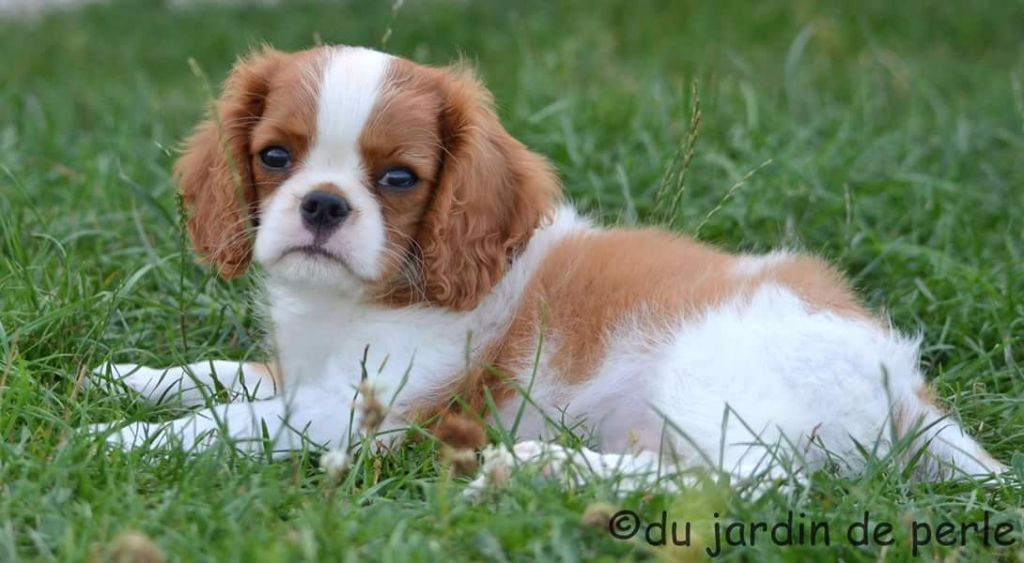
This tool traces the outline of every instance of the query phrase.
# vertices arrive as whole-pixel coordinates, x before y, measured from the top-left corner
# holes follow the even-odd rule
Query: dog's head
[[[491,96],[465,67],[431,68],[367,49],[331,46],[290,54],[266,48],[238,62],[225,84],[214,114],[196,128],[174,170],[190,214],[188,228],[197,252],[226,278],[241,275],[254,257],[273,279],[368,298],[404,302],[424,301],[457,309],[472,308],[496,283],[558,198],[558,184],[545,160],[525,148],[504,130],[493,110]]]

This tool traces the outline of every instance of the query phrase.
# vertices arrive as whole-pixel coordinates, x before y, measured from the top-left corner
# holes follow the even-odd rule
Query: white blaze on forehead
[[[327,51],[318,103],[316,133],[307,161],[308,166],[320,168],[361,168],[358,141],[375,105],[392,57],[383,53],[359,47],[334,47]]]

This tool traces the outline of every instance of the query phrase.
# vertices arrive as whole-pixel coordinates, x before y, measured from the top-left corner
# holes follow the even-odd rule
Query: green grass
[[[1024,5],[1016,0],[975,1],[615,2],[611,0],[517,3],[407,0],[393,18],[390,2],[289,3],[273,8],[221,6],[195,10],[126,1],[0,26],[0,336],[0,561],[103,559],[124,530],[141,530],[176,559],[232,561],[496,559],[701,558],[700,554],[619,541],[580,522],[585,509],[598,501],[632,509],[651,520],[665,507],[673,517],[749,521],[782,519],[790,509],[844,528],[870,510],[874,518],[894,523],[895,546],[852,547],[834,537],[833,546],[775,548],[765,543],[728,553],[734,559],[910,560],[911,521],[974,521],[987,509],[1014,526],[1015,547],[995,552],[1008,559],[1021,559],[1024,497],[1019,487],[977,489],[969,484],[912,484],[892,464],[877,463],[861,478],[816,475],[809,491],[772,490],[761,496],[711,485],[681,493],[614,497],[607,483],[568,492],[525,474],[503,493],[480,504],[461,500],[462,481],[449,479],[432,442],[413,443],[390,455],[364,456],[338,486],[327,481],[309,455],[274,463],[240,457],[223,447],[192,459],[181,454],[111,453],[79,430],[88,423],[125,419],[162,419],[171,414],[98,392],[75,391],[83,370],[111,359],[161,365],[218,357],[260,357],[261,333],[247,280],[225,283],[194,263],[182,239],[169,172],[177,144],[204,110],[206,85],[189,70],[190,57],[215,81],[221,80],[236,55],[262,41],[293,50],[322,40],[380,47],[387,28],[393,29],[385,48],[423,63],[443,64],[463,55],[476,62],[511,133],[554,160],[574,201],[609,224],[669,221],[679,230],[738,251],[796,247],[828,257],[846,271],[872,306],[889,312],[898,327],[925,335],[923,364],[947,405],[986,446],[1024,480],[1024,417],[1024,208]],[[655,211],[656,192],[690,135],[693,84],[700,97],[701,119],[677,212],[668,217]],[[918,559],[972,560],[990,552],[974,540],[965,547],[927,547]]]

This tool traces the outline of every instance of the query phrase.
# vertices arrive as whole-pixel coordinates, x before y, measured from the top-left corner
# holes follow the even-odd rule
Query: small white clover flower
[[[349,456],[345,450],[340,448],[330,450],[321,456],[319,462],[320,468],[333,480],[337,480],[347,468],[349,463]]]

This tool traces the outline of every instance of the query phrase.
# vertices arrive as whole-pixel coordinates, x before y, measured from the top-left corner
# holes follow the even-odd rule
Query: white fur
[[[219,388],[228,393],[229,397],[241,397],[251,399],[263,399],[272,397],[279,391],[266,366],[228,361],[209,361],[195,363],[187,366],[162,369],[155,369],[129,364],[106,364],[94,370],[93,374],[99,381],[108,376],[138,394],[146,401],[154,404],[166,402],[172,402],[191,407],[205,404],[211,394]],[[96,384],[90,379],[85,379],[85,387]]]
[[[917,396],[925,383],[918,369],[919,339],[909,339],[870,323],[811,309],[788,289],[766,282],[751,298],[738,298],[695,318],[682,317],[671,326],[651,326],[641,310],[607,338],[605,359],[592,377],[575,386],[560,385],[541,363],[538,375],[520,374],[520,385],[526,387],[533,376],[533,401],[526,406],[519,430],[520,436],[550,438],[549,419],[559,420],[589,428],[602,451],[625,453],[660,450],[681,468],[710,465],[739,477],[748,477],[762,470],[781,471],[781,460],[811,472],[832,461],[848,472],[858,471],[866,461],[856,447],[858,443],[884,457],[899,433],[913,434],[917,423],[917,446],[928,444],[932,454],[922,471],[930,477],[951,475],[953,470],[976,475],[1001,470],[962,429]],[[498,415],[506,425],[524,405],[517,401],[506,405]],[[903,410],[904,426],[896,430],[895,410]]]
[[[783,263],[793,256],[790,252],[783,250],[777,250],[764,255],[745,255],[737,257],[733,272],[737,277],[753,277],[776,265]]]
[[[470,483],[462,493],[469,498],[479,498],[488,487],[500,487],[517,466],[526,465],[536,467],[543,476],[560,480],[570,486],[581,486],[596,478],[616,481],[617,489],[624,492],[643,490],[654,485],[667,469],[655,451],[643,451],[633,454],[605,454],[586,448],[572,449],[548,442],[528,440],[517,443],[510,451],[501,445],[484,449],[484,463],[479,476]],[[660,485],[665,488],[674,488],[672,481]]]

